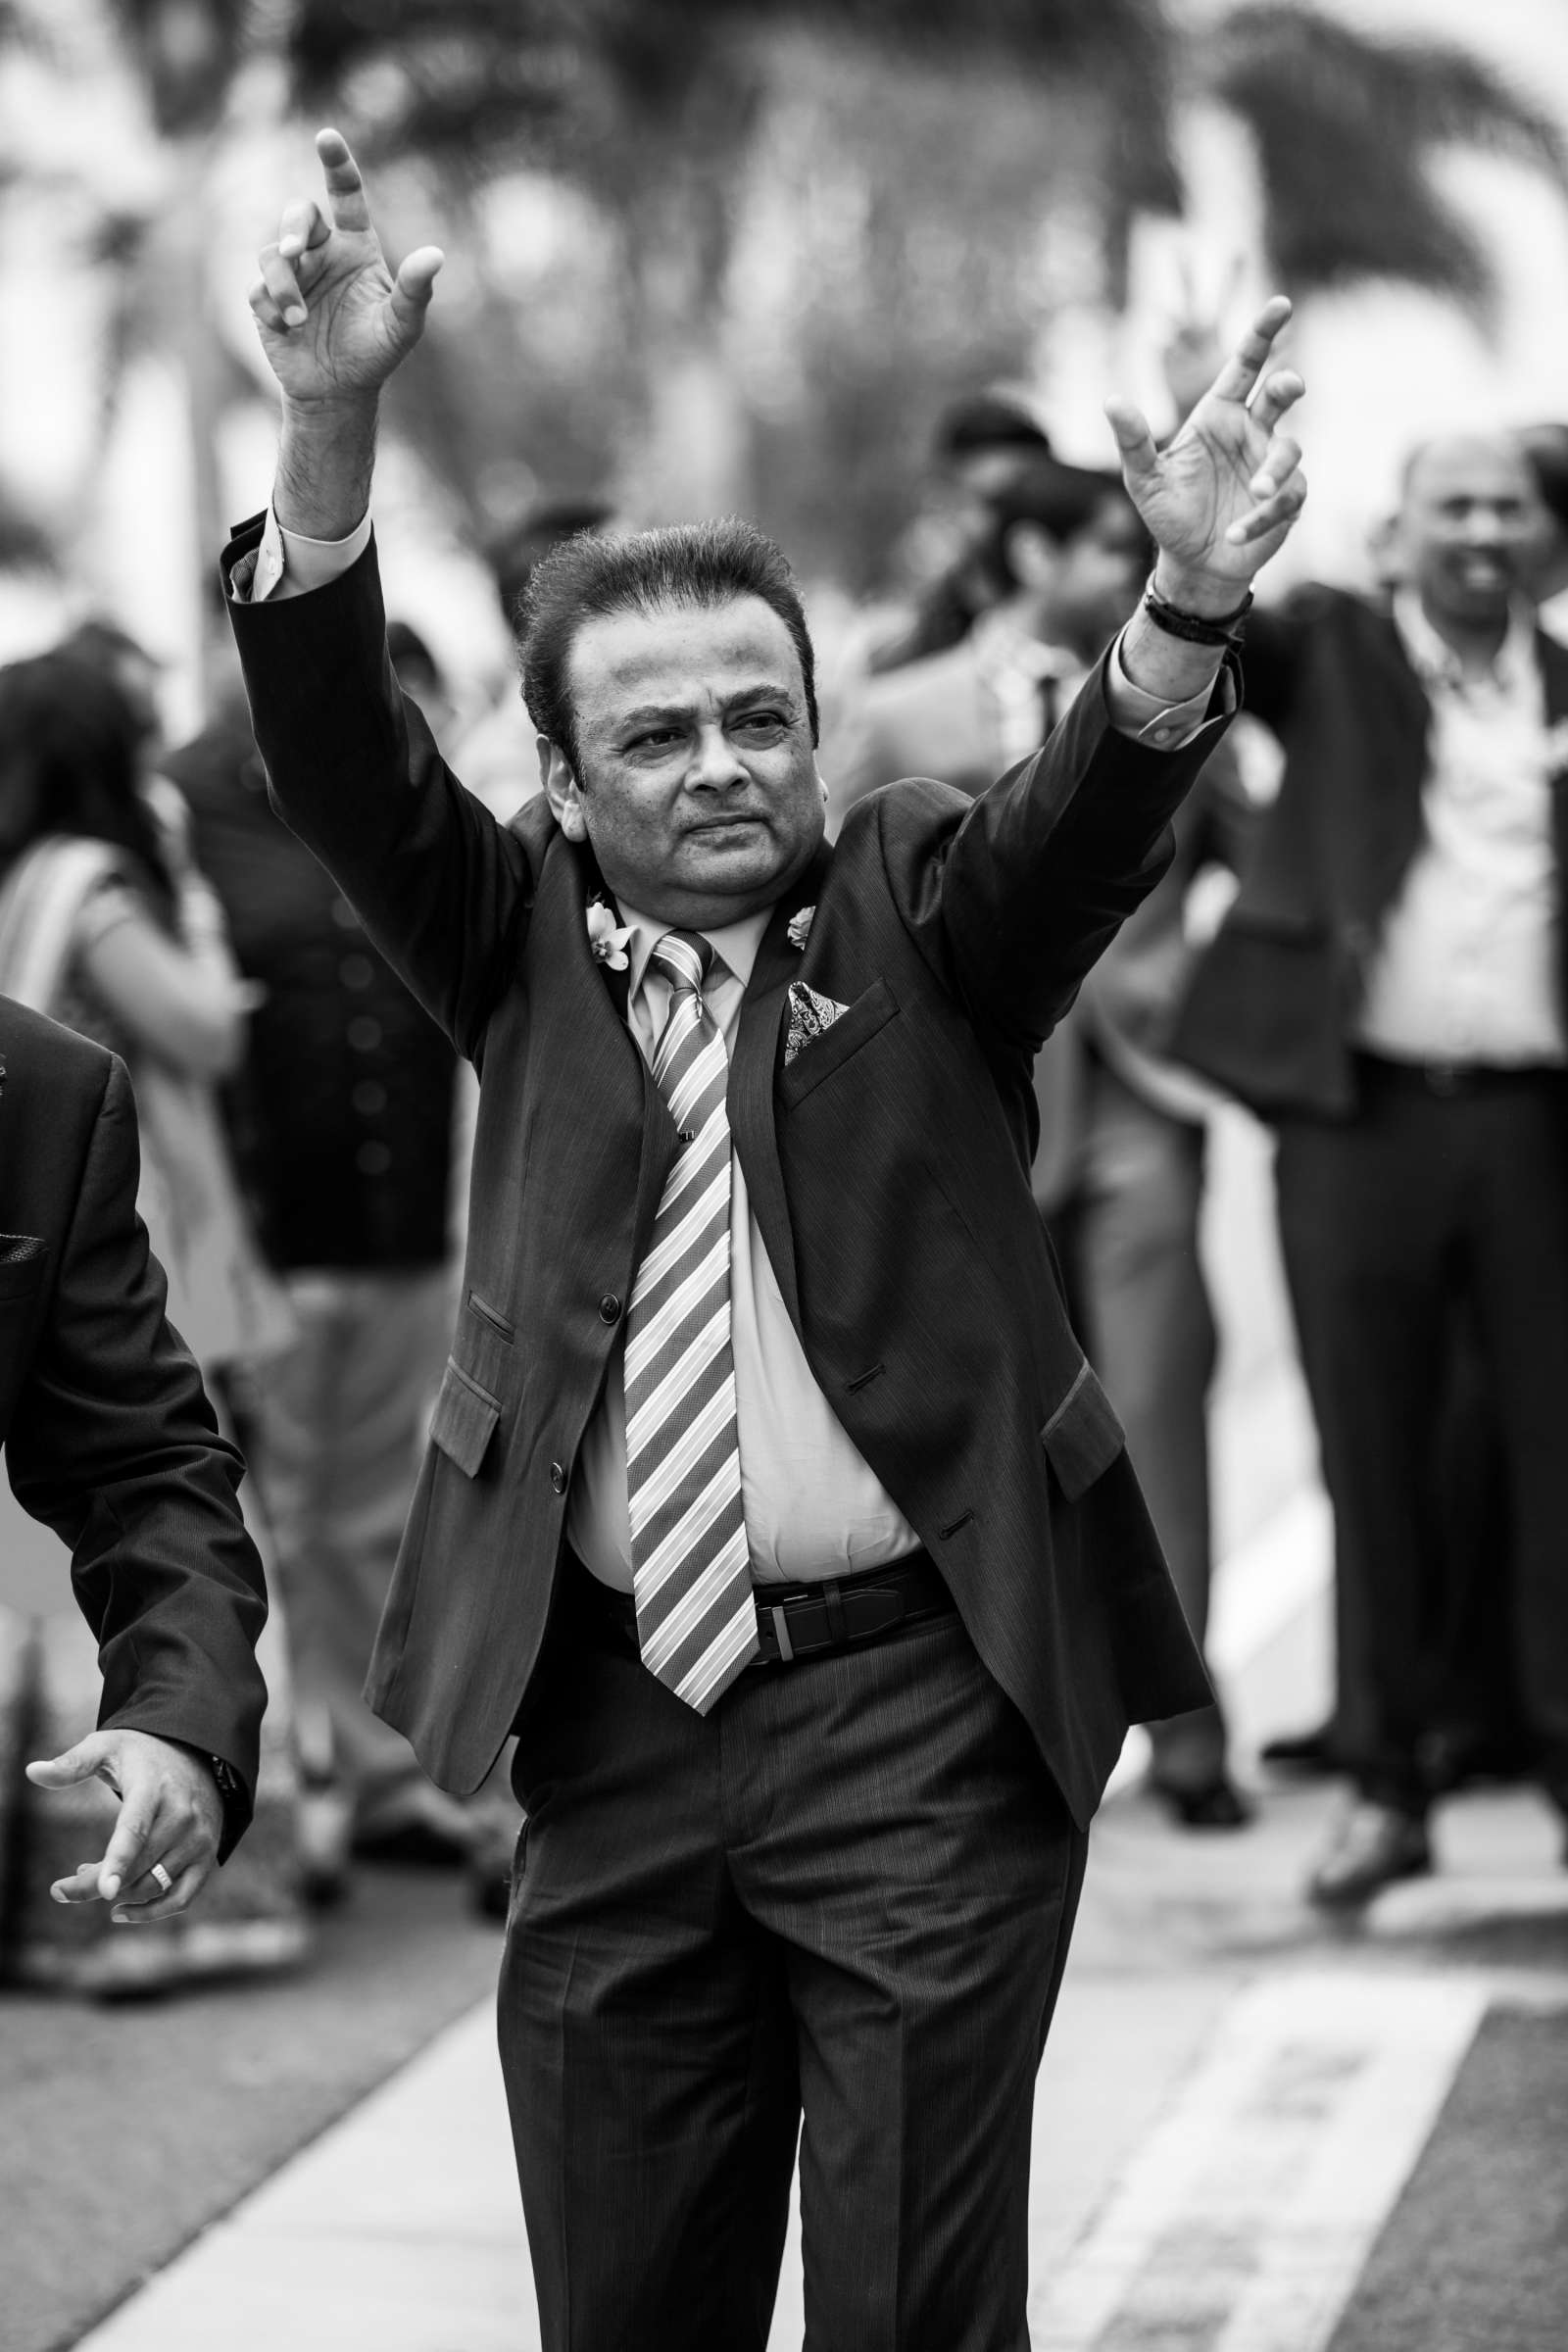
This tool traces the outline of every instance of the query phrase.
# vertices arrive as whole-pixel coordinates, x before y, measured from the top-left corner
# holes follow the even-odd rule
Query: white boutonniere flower
[[[796,950],[805,952],[815,912],[814,905],[801,908],[787,924],[787,939]]]
[[[617,972],[628,968],[628,948],[632,933],[630,926],[616,926],[612,908],[602,901],[595,900],[587,906],[587,927],[590,949],[594,960]]]

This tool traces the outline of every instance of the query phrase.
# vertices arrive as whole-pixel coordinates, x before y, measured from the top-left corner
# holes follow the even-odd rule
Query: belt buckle
[[[796,1655],[788,1630],[786,1608],[781,1604],[767,1604],[766,1613],[771,1622],[778,1646],[778,1663],[794,1663]]]

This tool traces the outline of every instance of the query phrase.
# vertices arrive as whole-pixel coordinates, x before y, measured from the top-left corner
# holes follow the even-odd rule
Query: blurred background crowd
[[[1568,579],[1568,26],[1555,0],[7,0],[0,8],[0,278],[9,321],[0,389],[0,987],[111,1044],[131,1065],[144,1138],[143,1212],[171,1277],[172,1308],[253,1469],[246,1495],[276,1597],[258,1825],[191,1920],[129,1938],[45,1900],[78,1838],[64,1800],[29,1809],[15,1758],[64,1748],[95,1712],[95,1660],[45,1539],[0,1511],[0,1963],[25,1980],[116,1992],[300,1959],[311,1915],[379,1859],[449,1866],[481,1911],[503,1917],[515,1815],[500,1782],[464,1806],[436,1792],[357,1696],[456,1302],[472,1083],[268,803],[214,577],[226,524],[266,497],[275,415],[244,300],[281,190],[314,187],[310,128],[336,122],[366,164],[392,249],[437,237],[448,254],[425,340],[388,394],[375,515],[398,671],[463,779],[504,822],[534,784],[510,623],[533,564],[569,533],[740,511],[778,536],[804,580],[819,648],[831,809],[908,772],[976,790],[1038,745],[1138,599],[1150,555],[1108,461],[1102,395],[1124,388],[1174,431],[1261,288],[1292,295],[1313,496],[1249,637],[1250,714],[1187,809],[1174,866],[1043,1056],[1037,1195],[1197,1631],[1204,1630],[1214,1543],[1205,1403],[1222,1345],[1199,1249],[1208,1135],[1223,1103],[1243,1102],[1281,1137],[1281,1237],[1339,1540],[1340,1701],[1330,1722],[1281,1726],[1276,1765],[1351,1775],[1361,1808],[1313,1882],[1331,1903],[1421,1868],[1432,1798],[1476,1773],[1532,1774],[1568,1809],[1568,1570],[1552,1509],[1556,1428],[1524,1445],[1501,1366],[1568,1404],[1568,1369],[1515,1323],[1521,1278],[1495,1263],[1495,1222],[1523,1231],[1512,1197],[1477,1217],[1428,1173],[1495,1154],[1533,1174],[1529,1215],[1560,1217],[1563,1006],[1530,956],[1559,929],[1546,797],[1567,753],[1568,683],[1533,630]],[[1246,1830],[1221,1706],[1155,1730],[1151,1774],[1176,1832]],[[1361,1010],[1342,1023],[1270,961],[1238,957],[1236,919],[1269,941],[1363,930]],[[1362,1184],[1368,1135],[1429,1209],[1390,1306],[1344,1242],[1382,1229]],[[1472,990],[1475,1035],[1422,992],[1434,943],[1516,934],[1525,942]],[[1333,808],[1406,757],[1426,827],[1391,849]],[[1290,1056],[1321,1018],[1319,1062]]]

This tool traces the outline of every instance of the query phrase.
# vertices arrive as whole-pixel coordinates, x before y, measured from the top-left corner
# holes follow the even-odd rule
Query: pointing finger
[[[1228,400],[1245,401],[1257,381],[1276,339],[1293,313],[1289,299],[1276,295],[1263,306],[1217,376],[1211,390],[1212,396]]]
[[[321,165],[333,226],[349,232],[362,233],[371,230],[370,215],[361,172],[346,140],[336,129],[324,128],[316,135],[316,150]]]
[[[1157,465],[1157,448],[1147,420],[1136,405],[1117,395],[1104,403],[1104,413],[1115,436],[1128,484],[1142,480],[1153,473]]]

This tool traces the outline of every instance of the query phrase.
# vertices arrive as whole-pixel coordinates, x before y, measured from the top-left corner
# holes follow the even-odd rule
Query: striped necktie
[[[699,936],[671,930],[656,943],[651,960],[672,983],[668,1011],[652,1067],[683,1144],[668,1175],[629,1305],[625,1348],[628,1495],[638,1636],[644,1664],[682,1699],[705,1715],[760,1648],[742,1498],[731,1332],[730,1284],[731,1144],[725,1102],[728,1068],[723,1040],[700,992],[714,958],[710,945]]]

